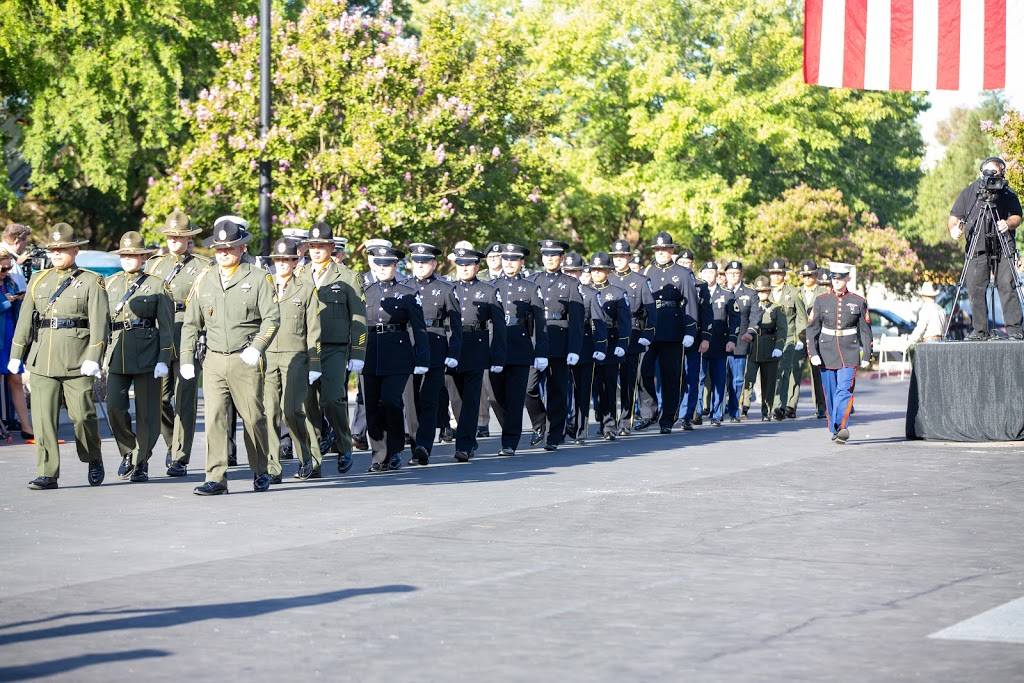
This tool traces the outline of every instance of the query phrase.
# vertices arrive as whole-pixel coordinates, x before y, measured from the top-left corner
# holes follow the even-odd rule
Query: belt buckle
[[[58,329],[59,325],[58,324],[59,319],[57,318],[51,318],[49,322],[49,328],[52,329]]]
[[[121,323],[122,325],[123,330],[128,331],[132,328],[132,324],[130,320],[126,320]]]
[[[385,324],[380,322],[379,322],[375,324],[375,328],[378,333],[383,333],[385,330]]]

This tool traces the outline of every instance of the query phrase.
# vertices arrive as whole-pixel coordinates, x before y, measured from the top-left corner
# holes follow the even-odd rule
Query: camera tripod
[[[995,281],[1000,258],[1006,258],[1012,275],[1014,289],[1020,305],[1024,310],[1024,283],[1017,268],[1018,254],[1012,235],[999,231],[997,227],[999,219],[994,207],[995,199],[987,191],[979,191],[979,208],[968,229],[969,241],[962,270],[960,274],[944,332],[943,338],[948,338],[950,326],[959,305],[960,297],[972,257],[975,255],[979,240],[983,237],[987,242],[986,250],[990,281]]]

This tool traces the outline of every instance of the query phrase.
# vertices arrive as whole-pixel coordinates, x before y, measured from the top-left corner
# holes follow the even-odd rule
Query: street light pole
[[[271,0],[260,0],[260,132],[262,140],[266,140],[271,124]],[[271,243],[272,213],[270,200],[271,186],[271,161],[263,157],[259,163],[259,220],[263,236],[262,243],[262,256],[269,256]]]

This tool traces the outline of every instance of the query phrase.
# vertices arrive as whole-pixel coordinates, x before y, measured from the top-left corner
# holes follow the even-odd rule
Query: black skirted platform
[[[906,422],[906,438],[956,441],[1014,441],[1024,439],[1024,341],[951,342],[922,343],[917,346],[910,384]]]

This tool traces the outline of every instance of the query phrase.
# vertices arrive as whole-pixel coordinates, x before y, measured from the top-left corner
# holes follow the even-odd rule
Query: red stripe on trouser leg
[[[850,382],[849,393],[849,397],[846,409],[844,412],[843,418],[840,424],[840,429],[845,429],[850,415],[851,413],[854,401],[854,393],[856,381],[856,370],[855,368]]]

